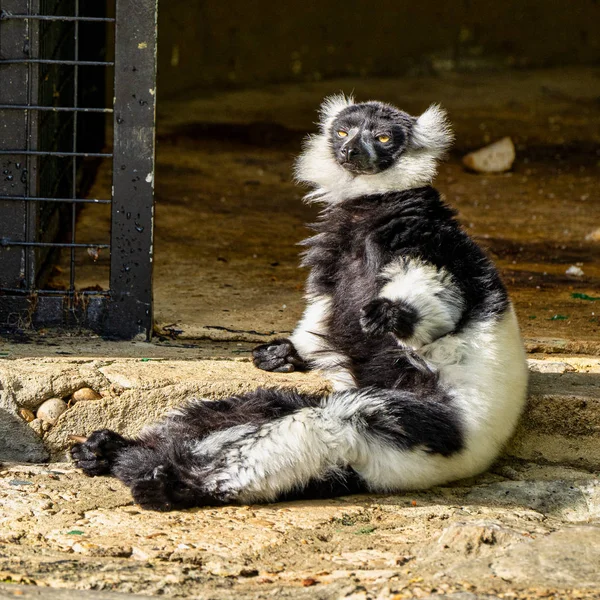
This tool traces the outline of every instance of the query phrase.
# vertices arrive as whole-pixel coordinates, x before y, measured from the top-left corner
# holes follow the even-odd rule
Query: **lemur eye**
[[[381,135],[377,137],[378,141],[382,143],[386,143],[390,141],[390,137],[386,135]]]
[[[348,134],[347,132],[342,130],[338,130],[337,133],[338,137],[342,137],[342,138],[347,136]]]

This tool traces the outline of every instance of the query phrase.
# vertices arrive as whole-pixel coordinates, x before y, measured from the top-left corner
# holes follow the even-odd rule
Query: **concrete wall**
[[[230,85],[254,85],[266,82],[309,81],[344,75],[396,75],[462,69],[549,66],[600,62],[600,42],[598,32],[600,20],[600,3],[596,0],[488,0],[377,0],[370,2],[355,0],[159,0],[159,91],[165,98],[191,88]]]

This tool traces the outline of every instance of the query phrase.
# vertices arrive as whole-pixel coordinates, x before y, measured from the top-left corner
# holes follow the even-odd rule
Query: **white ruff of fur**
[[[354,103],[353,98],[337,95],[326,99],[320,110],[320,133],[309,137],[302,153],[298,159],[295,172],[297,181],[312,185],[315,189],[304,197],[309,202],[315,201],[333,204],[355,197],[404,190],[429,185],[437,174],[437,162],[445,153],[453,140],[453,135],[444,110],[436,105],[432,105],[417,119],[413,128],[409,147],[393,166],[378,174],[354,175],[339,165],[334,156],[329,140],[333,122],[341,111]]]

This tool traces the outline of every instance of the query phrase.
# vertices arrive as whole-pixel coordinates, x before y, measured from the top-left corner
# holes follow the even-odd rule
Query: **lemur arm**
[[[400,258],[393,261],[384,268],[381,275],[384,282],[377,297],[366,305],[361,311],[361,326],[366,333],[377,335],[392,332],[406,344],[417,348],[430,343],[454,330],[463,315],[464,302],[462,293],[449,273],[419,259],[409,258]]]
[[[324,296],[317,296],[309,299],[308,303],[303,315],[292,334],[289,338],[276,339],[269,343],[258,346],[253,351],[253,361],[255,366],[263,370],[278,372],[291,372],[297,370],[301,371],[308,370],[310,361],[318,354],[328,350],[328,345],[324,337],[327,328],[326,321],[330,313],[331,298]]]

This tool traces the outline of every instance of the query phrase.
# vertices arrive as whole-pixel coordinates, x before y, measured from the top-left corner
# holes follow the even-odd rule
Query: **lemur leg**
[[[85,474],[89,476],[94,476],[110,474],[113,463],[117,456],[125,449],[135,445],[135,441],[125,438],[113,431],[106,429],[94,431],[85,442],[73,445],[71,449],[71,456],[75,462],[78,468],[82,469]]]
[[[462,429],[451,400],[440,390],[429,391],[425,396],[412,392],[367,388],[335,393],[319,402],[312,396],[303,396],[292,391],[258,390],[249,396],[252,405],[262,402],[265,407],[259,419],[233,424],[197,438],[183,424],[190,428],[199,414],[198,403],[190,404],[191,413],[184,407],[172,418],[142,434],[138,441],[129,441],[110,461],[110,472],[131,488],[134,499],[145,507],[162,510],[197,505],[262,502],[312,495],[349,493],[361,490],[384,491],[413,485],[424,464],[458,452],[462,447]],[[107,433],[100,432],[74,451],[74,458],[94,449],[102,460],[102,444],[98,449],[97,438]],[[418,482],[428,485],[436,482],[423,476]],[[238,399],[243,407],[246,396]]]
[[[143,430],[137,439],[128,439],[115,432],[106,429],[93,432],[85,442],[75,444],[71,450],[71,455],[77,466],[90,476],[112,475],[118,478],[131,488],[135,501],[148,508],[164,510],[208,503],[203,491],[195,485],[196,481],[187,475],[190,462],[186,453],[190,444],[196,444],[210,434],[246,423],[258,425],[291,413],[306,406],[319,404],[320,396],[300,395],[292,391],[259,390],[240,397],[233,397],[216,401],[192,401],[181,409],[173,412],[161,423]],[[212,498],[213,504],[218,499]]]
[[[71,448],[71,455],[77,467],[82,469],[87,476],[112,475],[118,478],[130,487],[135,501],[143,506],[160,510],[167,510],[175,507],[194,506],[193,499],[184,487],[180,485],[176,469],[164,455],[165,440],[159,437],[143,439],[128,439],[113,431],[105,429],[93,432],[85,442],[76,444]]]
[[[316,482],[347,478],[349,473],[356,473],[361,481],[360,489],[379,491],[400,489],[405,485],[415,486],[415,476],[419,483],[430,485],[436,482],[419,473],[425,461],[435,462],[462,449],[462,429],[452,402],[441,390],[429,391],[425,397],[413,392],[367,388],[334,393],[317,406],[310,405],[262,424],[247,423],[214,433],[178,451],[180,455],[185,454],[188,467],[185,477],[192,481],[201,502],[236,502],[240,503],[267,502],[302,494],[302,490],[314,488]]]
[[[378,297],[363,307],[361,314],[361,325],[366,334],[381,335],[389,332],[393,333],[407,345],[419,348],[453,331],[460,320],[464,307],[463,297],[458,287],[448,272],[417,259],[399,259],[390,264],[382,271],[382,277],[385,281]]]

